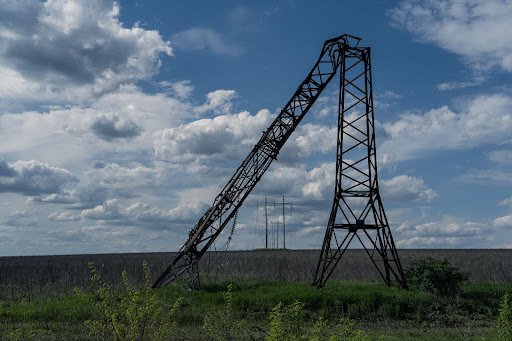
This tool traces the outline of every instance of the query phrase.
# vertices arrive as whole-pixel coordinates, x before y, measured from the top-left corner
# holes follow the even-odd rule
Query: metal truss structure
[[[233,217],[278,154],[285,143],[327,85],[340,69],[340,114],[338,120],[338,149],[335,199],[314,284],[320,287],[324,284],[354,236],[358,236],[358,232],[372,230],[376,231],[378,236],[377,241],[372,244],[385,265],[381,273],[386,282],[390,283],[390,271],[405,288],[405,280],[381,202],[378,190],[371,82],[369,48],[358,48],[359,38],[347,34],[325,41],[319,58],[305,79],[242,163],[214,201],[212,205],[198,221],[189,233],[188,239],[178,252],[172,263],[153,284],[154,289],[175,281],[180,276],[186,276],[191,287],[199,285],[198,262]],[[358,217],[340,225],[336,221],[338,208],[347,196],[367,199],[367,208],[357,215],[355,209],[341,210],[342,214]],[[358,161],[343,160],[346,154],[362,146],[366,147],[368,153],[366,158]],[[347,239],[347,243],[337,244],[336,230],[340,228],[346,230],[351,237]],[[351,138],[356,142],[350,150],[343,149],[344,134],[350,134]],[[364,103],[365,110],[359,113],[362,117],[351,121],[346,114],[357,115],[357,108]],[[360,65],[364,65],[361,75],[346,77],[350,72],[354,72]],[[345,170],[363,173],[366,177],[360,180],[355,175],[345,174]],[[369,225],[367,217],[371,214],[375,219],[375,223]],[[361,130],[358,122],[366,122],[366,128]],[[366,80],[362,88],[358,84],[361,77]],[[336,250],[331,249],[332,240],[336,241]],[[369,253],[370,257],[377,267],[377,259]],[[366,162],[368,168],[366,172],[360,165]],[[350,184],[342,181],[344,178],[354,182]],[[353,97],[354,102],[348,100],[348,94]]]
[[[338,112],[338,123],[335,189],[333,203],[313,284],[319,287],[323,286],[354,239],[358,240],[368,255],[386,284],[390,286],[394,278],[402,287],[407,288],[406,281],[380,196],[377,175],[377,165],[374,112],[371,70],[370,48],[347,47],[340,68],[340,86]]]

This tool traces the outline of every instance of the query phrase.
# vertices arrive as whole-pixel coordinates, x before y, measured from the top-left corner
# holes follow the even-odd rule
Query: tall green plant
[[[512,341],[512,306],[510,300],[510,296],[507,292],[503,297],[500,305],[498,321],[497,325],[497,329],[499,341]]]
[[[230,341],[239,340],[246,333],[245,329],[246,325],[244,320],[240,320],[235,314],[233,304],[233,285],[229,283],[227,292],[225,295],[225,303],[222,309],[213,313],[207,313],[204,319],[203,329],[210,338],[217,341]]]
[[[145,260],[143,264],[144,278],[144,287],[138,290],[129,282],[127,272],[122,271],[122,287],[117,289],[113,285],[103,281],[92,261],[88,264],[91,274],[91,281],[96,286],[95,297],[88,296],[78,290],[78,294],[83,295],[89,303],[93,305],[97,313],[96,318],[84,321],[90,336],[96,340],[164,340],[169,339],[176,328],[175,316],[182,304],[182,299],[177,299],[171,309],[164,307],[158,298],[155,291],[151,289],[152,280],[149,269],[149,265]]]
[[[304,309],[304,304],[298,300],[287,306],[280,303],[272,309],[269,315],[269,333],[266,339],[268,341],[278,341],[297,340],[304,339],[304,318],[305,314]]]

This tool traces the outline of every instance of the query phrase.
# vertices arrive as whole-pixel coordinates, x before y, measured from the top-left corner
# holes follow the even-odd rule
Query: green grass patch
[[[290,305],[298,300],[304,304],[304,310],[309,320],[315,321],[320,317],[331,320],[345,316],[354,321],[370,335],[372,339],[387,340],[492,340],[501,299],[506,292],[512,292],[512,284],[496,283],[470,283],[463,286],[459,296],[451,298],[441,298],[431,293],[388,287],[379,282],[331,281],[322,289],[318,289],[305,282],[278,282],[247,280],[233,283],[231,291],[232,297],[232,308],[238,321],[244,320],[248,328],[268,328],[269,314],[277,304]],[[77,295],[69,288],[54,295],[42,295],[34,297],[29,301],[22,298],[9,299],[7,295],[0,295],[0,339],[87,339],[86,330],[82,321],[98,317],[97,312],[88,302],[97,298],[93,289],[85,289],[83,295]],[[184,335],[194,335],[192,339],[201,338],[205,316],[222,310],[226,302],[227,282],[207,283],[200,290],[190,291],[181,286],[173,285],[156,290],[157,299],[165,306],[171,306],[178,298],[182,298],[182,304],[175,318],[177,329]]]

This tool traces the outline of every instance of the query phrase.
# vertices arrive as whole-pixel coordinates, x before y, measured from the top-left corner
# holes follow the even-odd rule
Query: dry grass
[[[86,263],[94,261],[104,279],[114,282],[119,281],[122,270],[127,270],[133,282],[142,282],[143,276],[141,264],[146,259],[151,265],[154,276],[160,274],[173,259],[174,253],[131,253],[127,254],[105,254],[50,256],[0,257],[0,289],[43,292],[52,287],[62,287],[85,286],[89,285],[89,273]],[[245,278],[288,281],[311,281],[315,273],[319,250],[279,250],[263,251],[244,251],[210,252],[203,257],[200,266],[201,273],[207,277],[230,280]],[[447,258],[452,264],[471,274],[470,282],[512,282],[512,250],[488,249],[484,250],[458,249],[429,249],[427,250],[399,250],[404,269],[413,258],[430,256],[441,259]],[[355,280],[379,280],[379,277],[363,250],[348,250],[331,278]]]

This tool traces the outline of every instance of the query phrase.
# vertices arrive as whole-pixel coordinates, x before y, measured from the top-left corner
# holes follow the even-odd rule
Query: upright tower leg
[[[371,72],[370,47],[359,48],[346,46],[340,67],[340,82],[336,171],[336,179],[333,203],[313,284],[320,288],[327,280],[353,240],[358,240],[387,285],[391,285],[393,277],[402,287],[406,288],[406,281],[380,196],[377,175],[377,165]]]

